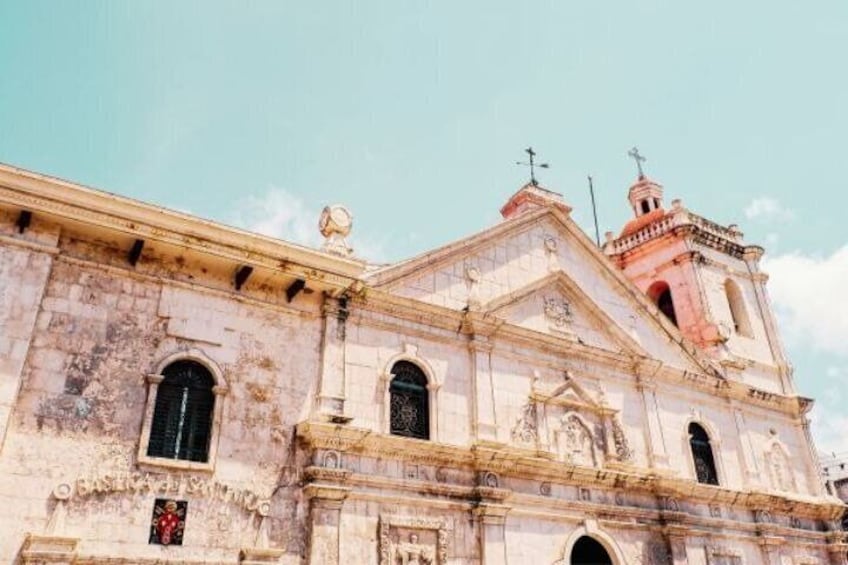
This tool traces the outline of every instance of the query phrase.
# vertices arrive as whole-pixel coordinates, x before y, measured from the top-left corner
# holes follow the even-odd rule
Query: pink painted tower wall
[[[679,200],[673,200],[670,209],[665,208],[663,186],[641,174],[628,191],[628,199],[634,215],[617,236],[607,232],[603,250],[637,287],[648,295],[656,306],[677,325],[683,337],[700,348],[723,366],[729,376],[766,390],[786,394],[794,394],[790,369],[778,333],[766,290],[767,275],[760,271],[759,264],[763,248],[743,243],[743,234],[735,225],[723,226],[688,211]]]

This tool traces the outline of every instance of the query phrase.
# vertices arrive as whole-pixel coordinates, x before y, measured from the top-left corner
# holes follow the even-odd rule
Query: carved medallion
[[[570,303],[564,299],[559,297],[544,297],[544,313],[547,319],[557,327],[561,328],[571,323],[573,319],[573,315]]]

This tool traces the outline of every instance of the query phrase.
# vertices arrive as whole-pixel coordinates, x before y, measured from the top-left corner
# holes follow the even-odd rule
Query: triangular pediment
[[[603,254],[563,209],[549,207],[526,212],[479,233],[403,262],[370,273],[366,280],[370,286],[398,296],[454,310],[488,313],[518,327],[578,341],[586,345],[652,359],[683,370],[714,374],[716,369]],[[553,316],[563,300],[573,306],[574,331],[558,332],[544,321],[545,298],[554,299],[549,305]]]
[[[559,270],[517,291],[498,298],[481,307],[486,316],[499,318],[510,324],[574,341],[590,346],[611,351],[625,351],[639,355],[646,355],[638,341],[617,326],[614,320],[595,304],[565,272]]]

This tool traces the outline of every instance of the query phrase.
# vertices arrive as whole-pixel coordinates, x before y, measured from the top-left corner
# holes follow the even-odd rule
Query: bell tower
[[[776,322],[768,300],[766,288],[767,275],[760,271],[759,263],[764,251],[760,246],[745,244],[742,232],[734,225],[724,226],[689,211],[679,199],[672,200],[670,210],[663,207],[663,186],[644,175],[642,167],[643,158],[634,147],[630,154],[638,164],[638,177],[628,190],[628,197],[634,216],[617,236],[607,231],[603,251],[686,338],[723,366],[729,378],[734,378],[761,389],[794,395],[790,368],[776,329]]]

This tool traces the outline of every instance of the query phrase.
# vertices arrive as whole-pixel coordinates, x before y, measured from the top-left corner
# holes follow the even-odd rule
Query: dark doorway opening
[[[610,556],[601,544],[593,538],[586,536],[582,536],[575,544],[571,553],[570,565],[613,565]]]

